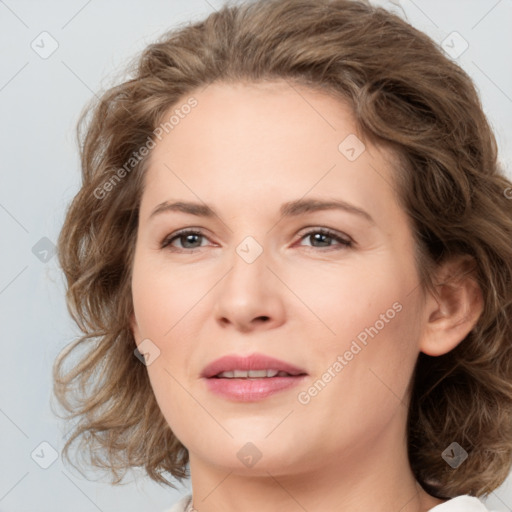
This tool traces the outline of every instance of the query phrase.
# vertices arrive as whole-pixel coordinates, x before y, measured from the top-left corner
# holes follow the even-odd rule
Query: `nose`
[[[243,332],[248,332],[259,329],[270,329],[280,326],[285,320],[285,308],[282,295],[285,291],[283,285],[276,276],[266,265],[270,263],[264,250],[255,260],[249,263],[234,250],[231,269],[218,285],[215,300],[214,313],[216,321],[224,328],[231,328]]]

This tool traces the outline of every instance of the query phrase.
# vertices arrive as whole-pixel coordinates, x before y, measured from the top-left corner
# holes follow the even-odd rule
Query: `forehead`
[[[245,151],[258,149],[258,144],[264,144],[267,149],[279,147],[281,153],[305,150],[318,160],[321,151],[331,153],[333,149],[337,151],[340,137],[350,134],[356,135],[361,140],[361,135],[357,134],[352,112],[348,104],[322,91],[283,81],[254,83],[213,83],[182,98],[170,108],[164,120],[173,117],[176,124],[167,130],[162,142],[154,152],[155,157],[174,146],[175,150],[179,144],[184,151],[193,150],[193,145],[214,142],[209,149],[212,154],[217,147],[219,153],[238,146],[241,156]],[[185,114],[180,115],[179,119],[171,113],[178,111],[188,103],[192,96],[197,103],[193,109],[187,108]],[[297,146],[297,142],[305,139],[314,140],[316,152],[311,151],[312,146],[305,147]]]
[[[196,102],[195,108],[183,110],[177,123],[165,133],[152,151],[147,171],[145,194],[151,196],[152,204],[170,192],[196,200],[204,195],[228,201],[235,199],[246,208],[256,207],[259,199],[284,201],[286,194],[291,201],[311,192],[316,194],[339,192],[341,196],[349,195],[355,203],[364,201],[385,202],[393,199],[392,156],[383,150],[364,142],[356,127],[351,109],[347,104],[322,91],[281,81],[270,83],[246,84],[215,83],[184,97],[170,109],[164,119],[168,118],[193,97]]]

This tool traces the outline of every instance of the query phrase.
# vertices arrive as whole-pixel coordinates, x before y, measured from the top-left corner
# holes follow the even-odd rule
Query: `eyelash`
[[[330,247],[320,248],[322,247],[306,246],[312,249],[335,250],[347,249],[353,247],[353,241],[348,239],[344,239],[335,232],[325,228],[318,228],[309,231],[301,236],[300,241],[311,235],[320,233],[340,243],[341,247],[337,249]],[[169,248],[170,251],[175,252],[189,252],[187,253],[195,252],[203,247],[197,247],[190,249],[183,249],[174,247],[170,248],[173,241],[182,237],[189,235],[194,235],[206,238],[206,237],[201,231],[189,229],[185,229],[167,237],[160,244],[161,249]]]

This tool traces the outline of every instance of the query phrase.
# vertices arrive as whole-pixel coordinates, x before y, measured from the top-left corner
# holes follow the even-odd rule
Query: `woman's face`
[[[398,206],[391,157],[358,139],[348,107],[333,98],[313,90],[278,82],[264,85],[213,84],[194,94],[197,106],[180,110],[181,115],[152,151],[141,203],[132,282],[134,308],[133,331],[141,351],[149,354],[147,370],[158,403],[173,432],[189,450],[191,466],[205,464],[253,474],[288,474],[331,466],[347,467],[364,457],[379,457],[404,447],[408,386],[418,354],[424,314],[414,256],[414,244],[406,213]],[[206,366],[223,356],[261,354],[286,362],[303,371],[303,376],[229,380],[201,376]],[[198,234],[178,235],[188,228]],[[187,103],[187,97],[166,116]],[[180,202],[182,207],[162,207]]]

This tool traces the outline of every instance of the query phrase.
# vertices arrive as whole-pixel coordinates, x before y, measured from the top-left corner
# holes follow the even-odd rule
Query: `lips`
[[[214,361],[205,367],[201,375],[208,391],[227,400],[234,402],[257,402],[268,398],[278,393],[283,392],[297,386],[306,379],[307,373],[303,369],[281,360],[260,354],[254,354],[247,356],[240,356],[235,354],[222,357]]]
[[[260,378],[270,379],[279,378],[271,375],[275,372],[268,372],[268,370],[273,370],[278,372],[284,372],[288,376],[292,376],[307,375],[307,372],[303,369],[281,360],[261,354],[256,353],[248,356],[228,355],[216,360],[206,366],[201,373],[201,377],[208,378],[214,378],[225,372],[233,372],[219,378],[259,378],[257,377],[250,377],[246,372],[253,372],[267,370],[267,376],[263,377],[263,373]],[[283,377],[283,373],[278,375]]]

